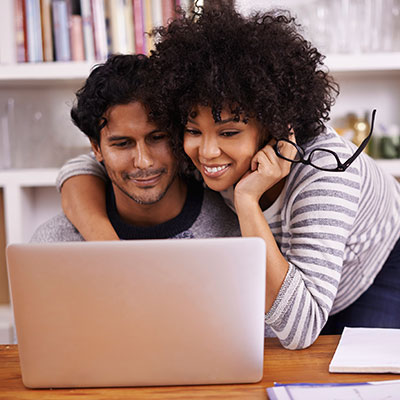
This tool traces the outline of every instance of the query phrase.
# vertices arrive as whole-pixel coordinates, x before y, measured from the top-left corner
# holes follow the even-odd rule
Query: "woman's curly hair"
[[[287,138],[291,129],[295,131],[297,143],[303,144],[323,131],[325,122],[329,120],[329,112],[339,91],[338,86],[323,68],[324,56],[298,33],[299,26],[288,11],[278,10],[263,13],[258,12],[246,17],[221,1],[213,1],[213,5],[189,16],[183,12],[167,26],[156,29],[154,33],[158,35],[159,39],[151,56],[155,73],[159,78],[158,91],[157,118],[167,124],[174,125],[176,146],[182,146],[183,128],[191,111],[196,105],[210,106],[216,122],[222,109],[226,107],[239,119],[256,118],[262,127],[263,135],[261,142],[265,142],[269,137]]]

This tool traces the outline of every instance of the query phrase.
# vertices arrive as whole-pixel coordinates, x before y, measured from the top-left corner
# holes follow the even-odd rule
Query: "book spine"
[[[43,51],[43,61],[54,61],[53,46],[52,22],[51,17],[51,0],[41,0],[40,4],[41,6],[41,15]]]
[[[162,0],[151,0],[151,4],[152,22],[152,27],[158,27],[163,25],[163,9]]]
[[[91,0],[93,20],[95,49],[96,59],[103,61],[107,59],[108,53],[108,47],[106,25],[106,20],[104,0]]]
[[[153,40],[151,36],[149,34],[151,31],[153,27],[152,14],[152,0],[144,0],[143,4],[144,14],[144,28],[145,38],[146,48],[146,52],[149,53],[153,47]]]
[[[132,0],[124,0],[124,13],[125,21],[126,33],[127,49],[127,53],[131,54],[135,53],[135,34],[134,30],[133,9],[133,5]]]
[[[127,35],[125,23],[125,17],[124,13],[125,9],[124,4],[124,0],[106,0],[108,10],[109,18],[109,22],[110,26],[109,29],[111,41],[111,53],[119,53],[123,54],[127,52]]]
[[[83,33],[84,40],[85,56],[86,60],[91,61],[95,60],[95,53],[93,31],[93,24],[92,17],[90,0],[80,0],[82,21]]]
[[[27,31],[28,62],[39,62],[43,61],[42,42],[41,30],[40,9],[40,4],[39,0],[25,0],[26,13]]]
[[[0,24],[0,64],[14,64],[17,60],[15,20],[15,8],[13,0],[3,0],[1,5],[2,7],[1,11]]]
[[[74,14],[70,16],[70,28],[71,50],[71,59],[74,61],[85,61],[84,41],[83,37],[82,18],[80,15]]]
[[[143,5],[142,0],[133,0],[134,27],[135,31],[135,50],[137,54],[146,54],[146,49],[144,37],[144,32],[143,9]]]
[[[67,4],[65,0],[53,0],[52,5],[53,29],[54,34],[55,56],[55,61],[70,61],[71,59],[70,42],[68,20],[68,15]]]
[[[15,31],[16,53],[16,62],[27,62],[27,50],[25,34],[25,13],[24,0],[15,0]]]
[[[174,16],[175,12],[175,4],[174,0],[163,0],[162,3],[162,22],[165,27]]]

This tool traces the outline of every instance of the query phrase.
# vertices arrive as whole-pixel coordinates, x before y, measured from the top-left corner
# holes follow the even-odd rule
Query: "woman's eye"
[[[240,133],[240,131],[224,131],[220,133],[221,136],[226,137],[231,137],[236,135]]]
[[[186,133],[193,136],[197,136],[201,134],[202,133],[198,130],[189,128],[186,128],[185,130],[185,134]]]

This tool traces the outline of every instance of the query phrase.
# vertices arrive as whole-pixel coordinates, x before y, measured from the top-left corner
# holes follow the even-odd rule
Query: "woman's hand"
[[[251,169],[240,180],[235,187],[235,202],[242,197],[258,203],[263,194],[289,174],[292,163],[277,156],[272,146],[277,142],[273,138],[266,146],[256,153],[251,162]],[[280,144],[280,153],[287,158],[294,158],[297,151],[293,146],[286,142],[281,141]],[[293,133],[288,139],[295,142],[295,136]]]

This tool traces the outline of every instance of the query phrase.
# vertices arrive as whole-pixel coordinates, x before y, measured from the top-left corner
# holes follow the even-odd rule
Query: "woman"
[[[199,170],[206,185],[221,194],[238,215],[242,236],[261,236],[267,244],[266,317],[267,333],[276,335],[284,346],[291,349],[308,347],[324,329],[324,333],[340,333],[344,326],[400,327],[400,186],[394,179],[382,172],[372,160],[325,125],[338,88],[323,68],[323,56],[298,33],[296,24],[289,14],[276,11],[244,17],[228,7],[220,4],[192,18],[182,16],[158,31],[161,38],[152,57],[155,76],[159,81],[159,103],[157,119],[169,126],[176,144],[181,145],[195,167]]]

